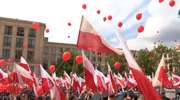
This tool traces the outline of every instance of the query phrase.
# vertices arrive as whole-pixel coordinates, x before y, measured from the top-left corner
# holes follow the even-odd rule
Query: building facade
[[[44,37],[45,24],[41,23],[40,24],[40,30],[35,31],[32,27],[32,25],[33,21],[28,21],[16,19],[0,17],[0,58],[7,59],[12,58],[17,62],[19,62],[21,56],[22,56],[31,64],[43,64],[44,66],[48,66],[51,64],[57,64],[58,60],[62,60],[62,56],[64,51],[76,52],[76,54],[81,54],[81,50],[77,49],[75,44],[71,44],[59,43],[50,42],[47,40],[49,39]],[[105,66],[105,62],[106,56],[105,54],[90,52],[84,52],[86,53],[88,58],[92,61],[95,66]]]
[[[0,58],[8,59],[11,58],[16,59],[14,60],[19,61],[20,57],[23,56],[28,62],[33,63],[42,63],[43,60],[42,60],[44,40],[44,36],[45,24],[41,23],[40,24],[40,30],[36,31],[33,29],[32,28],[32,21],[26,21],[17,19],[5,18],[0,17]]]
[[[45,38],[44,43],[43,61],[43,65],[45,66],[49,66],[51,64],[57,64],[58,62],[58,60],[62,60],[62,56],[65,51],[69,51],[73,53],[76,53],[77,55],[81,54],[81,50],[77,49],[75,44],[70,44],[60,43],[48,42],[48,38]],[[106,62],[105,64],[106,55],[104,54],[98,53],[88,52],[84,52],[86,53],[88,58],[92,60],[95,65],[100,66],[105,66]]]

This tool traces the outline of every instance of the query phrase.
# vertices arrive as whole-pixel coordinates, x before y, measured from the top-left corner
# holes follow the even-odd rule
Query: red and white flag
[[[172,80],[171,82],[168,78],[167,72],[165,68],[165,64],[164,55],[163,55],[159,64],[157,70],[155,74],[155,78],[153,80],[153,86],[161,86],[167,88],[172,88],[173,86]]]
[[[95,77],[95,82],[99,92],[105,92],[107,89],[105,82],[105,77],[103,73],[96,69],[95,71],[95,75],[96,79]]]
[[[0,84],[9,84],[10,82],[8,76],[7,72],[6,74],[1,68],[0,70]]]
[[[105,76],[105,81],[107,90],[105,91],[107,91],[109,95],[113,94],[114,92],[111,82],[110,78],[109,77],[109,73],[106,78]]]
[[[34,77],[35,81],[35,85],[33,85],[33,87],[36,97],[38,97],[50,91],[50,89],[54,86],[54,82],[52,78],[46,71],[42,66],[41,64],[40,66],[40,76],[41,76],[37,81],[37,77]]]
[[[109,79],[111,80],[111,84],[114,91],[114,93],[117,89],[117,87],[115,79],[110,67],[109,63],[108,65],[108,69]]]
[[[61,86],[58,86],[56,81],[58,78],[55,73],[53,73],[53,77],[51,77],[55,80],[52,81],[54,85],[53,86],[50,91],[51,97],[51,99],[56,100],[65,100],[65,96],[66,97],[64,93],[60,87]]]
[[[76,90],[76,92],[80,91],[80,86],[78,77],[76,73],[73,73],[72,76],[72,86],[75,92]]]
[[[118,89],[122,89],[126,87],[126,84],[124,80],[115,74],[114,73],[114,78]]]
[[[29,66],[29,65],[25,59],[21,56],[20,60],[20,64],[19,65],[21,66],[26,70],[30,72],[31,72],[31,70]]]
[[[161,99],[159,95],[153,87],[151,83],[144,74],[139,66],[133,57],[126,43],[126,42],[121,33],[120,33],[115,29],[112,26],[112,29],[115,33],[119,41],[119,43],[122,43],[117,46],[122,47],[123,51],[124,54],[129,66],[131,70],[135,80],[136,80],[138,89],[140,90],[143,95],[145,99],[146,100],[159,100]]]
[[[180,86],[180,76],[176,75],[177,74],[172,74],[172,78],[174,87],[179,88]]]
[[[82,53],[83,57],[83,63],[84,75],[85,79],[86,87],[90,89],[94,92],[97,92],[97,87],[94,80],[95,80],[95,73],[94,66],[92,64],[85,55],[83,51]]]
[[[15,71],[17,74],[17,76],[20,82],[21,82],[21,78],[23,82],[24,83],[28,85],[30,89],[32,89],[34,82],[33,75],[32,77],[31,71],[28,71],[23,67],[17,64],[15,64]]]
[[[79,32],[77,44],[77,48],[84,49],[84,50],[97,52],[104,53],[120,53],[118,49],[113,48],[105,42],[103,38],[99,35],[97,33],[92,26],[86,19],[83,15],[82,17],[81,24]]]
[[[64,71],[64,79],[66,88],[68,88],[68,90],[71,86],[71,80],[70,76],[65,72],[67,71]]]

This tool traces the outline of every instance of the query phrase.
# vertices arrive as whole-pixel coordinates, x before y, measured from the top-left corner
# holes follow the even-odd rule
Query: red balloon
[[[108,17],[108,20],[112,20],[112,16],[110,14]]]
[[[142,13],[138,13],[136,16],[136,19],[139,20],[142,18]]]
[[[144,25],[143,27],[142,25],[138,27],[138,32],[140,33],[144,31]]]
[[[161,3],[165,0],[159,0],[159,3]]]
[[[114,64],[114,68],[117,69],[119,69],[121,65],[119,62],[115,62]]]
[[[73,25],[69,22],[68,25],[69,26]]]
[[[120,29],[123,25],[123,23],[121,22],[120,23],[119,21],[118,26]]]
[[[97,14],[100,14],[100,10],[97,10]]]
[[[37,31],[38,30],[40,29],[40,23],[38,22],[33,22],[32,24],[32,28]]]
[[[83,4],[82,7],[84,9],[88,8],[87,7],[86,4]]]
[[[103,21],[105,22],[107,20],[106,17],[103,17]]]
[[[78,64],[82,64],[83,62],[83,57],[81,55],[77,55],[79,56],[76,56],[76,63]]]
[[[55,65],[50,65],[49,70],[49,71],[51,74],[55,72]]]
[[[67,51],[63,53],[63,60],[66,61],[70,60],[71,56],[71,53]]]
[[[169,3],[169,4],[172,8],[175,4],[175,1],[174,0],[170,0]]]
[[[49,29],[47,27],[46,32],[47,33],[49,33]]]

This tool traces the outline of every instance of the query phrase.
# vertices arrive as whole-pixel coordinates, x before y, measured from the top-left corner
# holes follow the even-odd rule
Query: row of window
[[[16,48],[23,48],[21,47],[25,48],[26,46],[27,45],[28,47],[29,48],[33,48],[31,49],[35,48],[35,39],[32,38],[28,39],[28,44],[25,44],[24,45],[24,41],[23,43],[24,39],[20,37],[19,37],[17,38],[16,39]],[[13,37],[6,36],[4,37],[3,46],[6,47],[11,47],[11,44],[12,40],[11,42],[12,38]]]
[[[11,53],[10,49],[6,48],[3,49],[3,54],[2,52],[3,56],[2,54],[3,58],[7,59],[10,58],[10,53]],[[27,55],[27,59],[29,62],[33,62],[34,55],[34,51],[32,51],[28,50]],[[17,49],[15,52],[15,57],[16,59],[20,59],[20,58],[22,55],[22,49]]]
[[[6,25],[4,29],[4,34],[7,35],[12,35],[13,29],[13,27],[12,26],[8,26]],[[17,27],[17,36],[24,36],[24,32],[25,34],[24,29],[25,31],[24,27]],[[36,37],[36,31],[35,30],[31,28],[30,30],[29,28],[29,32],[28,36],[31,37]]]

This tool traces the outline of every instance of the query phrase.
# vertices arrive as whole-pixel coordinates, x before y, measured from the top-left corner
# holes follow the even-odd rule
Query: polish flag
[[[118,90],[117,89],[116,82],[112,72],[109,64],[108,65],[108,69],[109,79],[111,80],[111,84],[114,91]]]
[[[114,90],[112,86],[111,81],[109,77],[109,73],[106,78],[105,76],[106,89],[108,90],[106,90],[110,96],[111,95],[114,93]]]
[[[120,53],[118,49],[113,48],[105,42],[103,38],[99,35],[97,33],[92,26],[86,19],[83,15],[81,22],[81,24],[79,32],[77,44],[77,48],[84,49],[84,50],[97,52],[104,53],[110,53],[114,54],[116,53]]]
[[[173,85],[172,80],[171,82],[168,78],[167,72],[165,68],[165,64],[164,55],[163,55],[159,64],[157,70],[155,74],[155,77],[153,81],[153,86],[161,86],[167,88],[171,88]]]
[[[0,59],[0,67],[6,65],[8,62],[3,59]]]
[[[67,71],[64,71],[64,79],[66,88],[68,88],[68,90],[71,86],[71,80],[70,76],[65,72]]]
[[[135,80],[132,76],[133,75],[129,76],[131,75],[127,75],[127,73],[125,73],[126,84],[127,88],[133,88],[137,86],[137,82]]]
[[[115,74],[114,73],[114,78],[118,89],[122,89],[126,87],[125,81],[121,78]]]
[[[77,73],[73,73],[72,78],[72,86],[75,92],[76,90],[76,92],[79,91],[80,91],[80,86],[78,78],[76,74]]]
[[[82,92],[86,85],[85,83],[85,79],[81,78],[83,77],[78,77],[80,88],[80,94]]]
[[[10,82],[8,78],[8,74],[1,70],[3,69],[0,69],[0,70],[0,83],[3,84],[9,84]]]
[[[136,80],[138,89],[140,90],[143,95],[145,99],[146,100],[161,100],[160,96],[159,95],[153,87],[151,83],[147,78],[144,73],[143,73],[141,69],[133,57],[128,47],[124,38],[121,33],[119,33],[116,29],[112,27],[112,31],[114,31],[117,37],[117,38],[121,44],[117,45],[120,47],[122,47],[123,51],[124,54],[130,68],[132,72],[134,79]]]
[[[31,72],[31,70],[29,66],[29,65],[25,59],[21,56],[20,60],[20,64],[19,65],[21,66],[26,70],[30,72]]]
[[[180,86],[180,76],[176,75],[177,74],[172,74],[173,86],[177,88],[179,88]]]
[[[32,89],[34,82],[33,76],[31,75],[30,71],[28,71],[23,67],[17,64],[15,64],[15,71],[17,75],[19,81],[20,83],[22,79],[22,82],[28,85],[30,89]],[[22,83],[21,82],[21,84],[22,84]]]
[[[42,66],[42,65],[39,66],[40,70],[40,76],[42,77],[38,78],[37,78],[35,74],[34,75],[35,84],[33,85],[33,89],[36,96],[37,97],[41,96],[50,91],[50,89],[54,86],[53,81],[53,79],[51,77]]]
[[[42,82],[42,86],[45,93],[49,91],[54,85],[54,82],[52,78],[42,66],[40,66],[41,74]]]
[[[95,71],[95,75],[96,79],[95,77],[95,82],[99,92],[104,92],[108,89],[105,88],[107,88],[105,82],[105,77],[103,73],[96,69]]]
[[[54,73],[52,78],[55,79],[55,80],[52,80],[53,84],[54,84],[50,91],[51,99],[54,100],[65,100],[65,96],[66,97],[64,93],[60,87],[61,86],[58,86],[56,82],[54,81],[59,78],[56,77],[56,74]]]
[[[83,57],[83,64],[84,74],[86,86],[87,88],[92,89],[93,92],[97,92],[97,88],[94,80],[95,78],[95,73],[94,66],[92,64],[85,55],[83,51],[82,53]]]

